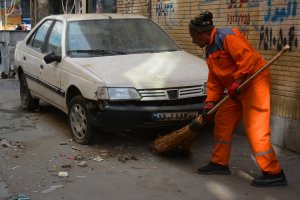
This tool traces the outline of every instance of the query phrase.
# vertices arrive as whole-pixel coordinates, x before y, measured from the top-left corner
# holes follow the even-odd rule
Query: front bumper
[[[192,118],[187,119],[167,120],[160,120],[154,119],[154,113],[169,113],[200,112],[204,106],[204,102],[200,103],[192,104],[188,105],[156,106],[144,106],[128,105],[124,106],[118,105],[106,105],[105,111],[99,111],[99,110],[92,112],[91,119],[93,125],[103,129],[112,130],[133,130],[149,128],[157,129],[170,128],[175,128],[186,125],[191,122]]]

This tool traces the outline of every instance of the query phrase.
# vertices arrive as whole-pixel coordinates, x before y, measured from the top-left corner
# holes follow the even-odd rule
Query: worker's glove
[[[228,90],[228,92],[229,96],[233,99],[237,99],[235,98],[237,97],[239,92],[238,89],[240,85],[240,83],[238,82],[234,82]]]
[[[228,94],[232,99],[236,99],[240,91],[238,89],[240,86],[244,81],[247,75],[244,75],[239,78],[235,79],[233,83],[230,87],[229,89],[228,87]]]
[[[205,122],[211,121],[213,119],[214,115],[212,114],[208,114],[208,112],[212,109],[213,109],[216,104],[216,102],[208,102],[204,105],[202,115],[203,119],[204,117]]]

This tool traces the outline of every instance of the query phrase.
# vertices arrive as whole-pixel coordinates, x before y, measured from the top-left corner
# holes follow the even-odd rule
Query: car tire
[[[20,93],[21,105],[24,110],[32,111],[36,110],[39,106],[39,99],[33,98],[32,97],[29,89],[27,83],[26,79],[24,74],[23,73],[20,77]]]
[[[68,120],[69,126],[71,130],[72,137],[74,141],[80,144],[86,145],[91,143],[92,138],[94,130],[94,126],[90,123],[90,114],[88,109],[87,108],[87,100],[82,97],[82,96],[78,95],[73,98],[70,102],[69,106],[68,107]]]

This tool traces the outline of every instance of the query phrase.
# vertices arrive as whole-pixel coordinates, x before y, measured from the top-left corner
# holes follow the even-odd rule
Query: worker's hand
[[[203,113],[207,114],[215,105],[217,103],[213,102],[208,102],[204,105],[203,109]]]
[[[237,98],[239,92],[238,89],[240,85],[240,83],[238,82],[234,82],[228,90],[228,94],[232,99],[236,99],[236,96]]]
[[[211,121],[213,118],[213,114],[208,114],[208,113],[216,104],[216,102],[207,102],[204,106],[203,108],[202,117],[205,121],[206,122]]]
[[[242,77],[236,79],[233,83],[228,90],[228,94],[232,99],[236,99],[237,95],[238,97],[239,91],[238,89],[239,87],[244,81],[247,75],[243,75]]]

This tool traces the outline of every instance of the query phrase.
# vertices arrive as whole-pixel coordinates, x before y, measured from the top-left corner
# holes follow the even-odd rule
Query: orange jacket
[[[210,44],[206,48],[206,53],[207,63],[209,68],[209,72],[207,84],[207,97],[206,102],[215,101],[219,101],[223,93],[225,88],[229,88],[231,86],[235,79],[239,78],[244,75],[250,76],[253,74],[266,63],[262,56],[256,51],[243,35],[235,28],[230,29],[228,28],[222,28],[220,29],[214,28],[211,35],[210,40]]]

